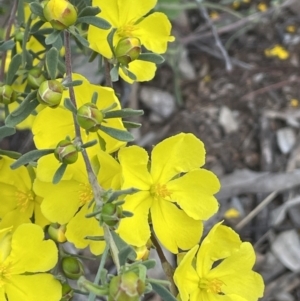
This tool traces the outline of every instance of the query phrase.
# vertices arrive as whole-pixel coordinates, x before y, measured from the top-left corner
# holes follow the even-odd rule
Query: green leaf
[[[24,24],[25,22],[25,18],[24,5],[23,0],[19,0],[18,2],[17,13],[17,23],[20,24]]]
[[[8,136],[10,136],[14,134],[15,134],[16,130],[15,128],[6,126],[2,126],[1,128],[0,126],[0,141],[4,138]]]
[[[102,18],[94,16],[83,16],[78,18],[76,24],[81,23],[85,23],[91,25],[92,25],[101,29],[109,29],[111,28],[111,24]]]
[[[107,41],[112,52],[114,57],[115,57],[115,54],[113,45],[113,41],[114,35],[117,30],[117,28],[113,28],[109,33],[107,37]]]
[[[28,41],[29,39],[30,31],[30,27],[32,22],[32,18],[30,16],[27,21],[25,27],[23,39],[23,41]],[[27,57],[28,59],[28,50],[26,48],[27,43],[22,43],[22,64],[24,67],[27,63],[28,65]]]
[[[141,53],[138,58],[138,60],[146,61],[151,62],[156,64],[160,64],[164,62],[165,60],[161,55],[154,53]]]
[[[148,280],[151,284],[154,291],[156,292],[161,296],[164,301],[178,301],[170,292],[170,291],[163,286],[163,285],[149,281],[149,278]]]
[[[125,190],[121,190],[113,191],[108,200],[107,199],[107,203],[109,203],[115,200],[121,196],[122,195],[130,195],[135,193],[141,190],[138,189],[133,187]]]
[[[92,51],[88,61],[89,63],[94,61],[95,59],[98,55],[98,53],[94,51]]]
[[[81,80],[75,80],[71,82],[65,82],[62,84],[66,87],[73,87],[82,85],[83,81]]]
[[[108,111],[110,112],[105,113],[105,119],[112,118],[125,118],[135,116],[140,116],[144,114],[144,111],[142,110],[134,110],[130,108],[126,108],[124,109],[112,111]]]
[[[129,142],[134,140],[134,138],[131,133],[130,133],[126,131],[113,128],[107,127],[103,125],[100,125],[100,129],[108,135],[120,141]]]
[[[32,13],[41,18],[44,19],[43,8],[41,4],[37,2],[33,2],[31,3],[30,4],[30,9]]]
[[[97,144],[99,142],[96,140],[92,140],[86,143],[81,145],[81,148],[86,148],[91,147]]]
[[[77,32],[73,31],[72,32],[73,36],[76,38],[79,43],[85,47],[89,47],[89,42],[79,34]]]
[[[154,268],[156,265],[156,260],[152,259],[147,259],[149,260],[142,261],[140,264],[144,265],[148,270]]]
[[[112,82],[115,82],[119,80],[119,74],[118,72],[119,66],[118,64],[116,65],[110,70],[110,74]]]
[[[67,164],[61,164],[60,166],[55,173],[52,181],[53,184],[58,184],[61,180],[66,170],[67,166]]]
[[[43,26],[45,22],[42,20],[40,20],[35,23],[34,24],[31,28],[30,31],[31,34],[38,33],[39,33],[39,29]]]
[[[54,31],[46,37],[45,42],[46,45],[50,45],[56,42],[56,41],[59,37],[61,33],[61,31],[56,30],[52,30]]]
[[[28,94],[26,97],[15,110],[10,113],[13,117],[20,115],[26,108],[32,100],[36,99],[37,91],[35,90]]]
[[[22,154],[14,151],[2,150],[0,148],[0,155],[3,155],[9,157],[13,159],[17,159],[20,158],[21,155]]]
[[[143,124],[134,122],[128,121],[123,121],[123,124],[126,129],[139,128],[142,126],[142,125]]]
[[[98,97],[98,93],[97,92],[93,92],[92,98],[91,99],[91,103],[96,104],[97,102]]]
[[[13,112],[6,117],[5,121],[5,125],[9,127],[13,127],[15,126],[27,118],[35,109],[39,104],[38,100],[36,99],[33,100],[33,101],[29,103],[23,111],[22,114],[20,114],[16,116],[13,115]]]
[[[119,251],[119,256],[120,264],[123,265],[126,263],[127,259],[134,261],[136,257],[136,253],[133,248],[134,247],[129,246],[120,236],[113,231],[110,231],[112,237],[115,243],[115,244]]]
[[[83,8],[80,12],[78,16],[79,17],[90,16],[94,16],[101,12],[101,11],[99,7],[90,6],[86,6],[88,7]]]
[[[74,114],[76,115],[77,114],[77,110],[76,108],[72,102],[69,98],[65,98],[64,101],[64,106],[70,111]]]
[[[46,155],[48,155],[54,152],[54,149],[44,149],[42,150],[33,150],[21,156],[18,160],[14,162],[11,166],[12,169],[15,169],[23,165],[27,164],[40,158]]]
[[[59,54],[58,50],[54,47],[53,47],[48,51],[46,53],[46,67],[49,75],[52,80],[56,79],[58,60]]]
[[[15,55],[14,55],[9,66],[6,79],[6,84],[10,85],[12,84],[17,73],[22,63],[22,58],[21,54],[17,54]]]
[[[132,80],[135,81],[136,79],[136,75],[133,73],[123,65],[121,65],[122,70],[125,74],[126,75]]]
[[[0,49],[1,52],[8,51],[6,50],[11,50],[14,46],[15,48],[15,42],[13,40],[9,40],[7,41],[1,42]]]
[[[102,138],[98,132],[97,133],[98,140],[101,150],[106,151],[106,141]]]

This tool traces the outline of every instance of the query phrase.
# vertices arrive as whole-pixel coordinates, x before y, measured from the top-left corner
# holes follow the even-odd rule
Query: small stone
[[[277,139],[277,143],[280,150],[283,154],[287,154],[291,151],[294,146],[296,142],[296,137],[295,133],[293,129],[289,127],[279,129],[276,133]]]
[[[223,128],[226,134],[229,134],[238,130],[238,123],[233,112],[228,108],[229,107],[224,106],[220,109],[219,119],[219,123]]]

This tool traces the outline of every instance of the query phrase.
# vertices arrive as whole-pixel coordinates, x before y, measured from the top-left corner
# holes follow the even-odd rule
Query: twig
[[[199,9],[204,18],[209,26],[211,30],[213,36],[215,40],[216,45],[219,49],[225,61],[226,66],[226,70],[229,72],[231,72],[233,68],[232,65],[231,61],[228,54],[221,41],[216,28],[212,22],[209,16],[206,8],[202,6],[200,0],[196,0],[199,6]]]
[[[98,184],[97,178],[92,168],[89,158],[85,149],[83,149],[82,152],[83,158],[85,163],[88,176],[90,184],[91,184],[96,204],[100,206],[102,205],[102,197],[103,191],[102,187]],[[66,30],[64,31],[65,51],[66,78],[67,77],[69,81],[72,81],[72,65],[71,52],[70,37],[70,33]],[[80,128],[77,122],[74,113],[73,115],[73,119],[75,130],[76,138],[78,142],[82,145],[83,143],[81,135]],[[75,95],[73,86],[69,86],[69,92],[70,98],[75,107],[77,108]]]
[[[9,18],[7,23],[7,27],[5,37],[5,41],[8,41],[10,37],[11,31],[14,21],[17,8],[18,0],[15,0],[13,4]],[[7,55],[7,51],[5,51],[2,53],[1,60],[0,78],[0,82],[2,82],[4,79],[5,68]]]
[[[105,81],[106,86],[113,88],[113,85],[110,74],[110,64],[106,58],[104,58],[105,76]]]

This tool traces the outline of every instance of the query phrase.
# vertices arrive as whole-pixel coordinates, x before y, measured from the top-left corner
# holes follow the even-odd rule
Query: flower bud
[[[84,275],[84,270],[82,262],[80,261],[75,257],[64,257],[62,260],[61,265],[62,263],[62,269],[67,278],[75,280],[79,279],[80,276]]]
[[[91,132],[95,132],[99,129],[100,125],[102,122],[104,117],[102,112],[98,109],[96,105],[92,103],[86,103],[78,109],[77,114],[77,120],[79,125],[83,128]]]
[[[72,25],[76,22],[77,18],[77,11],[75,7],[70,3],[66,0],[48,0],[50,1],[45,1],[44,4],[43,11],[45,19],[51,24],[53,28],[59,30],[63,30],[68,27]]]
[[[62,98],[63,88],[62,84],[59,81],[55,80],[49,80],[47,81],[43,81],[38,90],[37,97],[38,101],[42,104],[48,106],[52,108],[56,108],[60,103]]]
[[[24,32],[20,30],[17,30],[14,34],[15,41],[17,41],[21,43],[23,42],[24,36]]]
[[[74,291],[68,283],[63,283],[62,286],[62,299],[61,297],[60,301],[68,301],[72,300],[74,293]]]
[[[61,140],[57,145],[54,151],[54,156],[55,154],[56,159],[65,164],[72,164],[76,162],[78,158],[78,151],[74,144],[71,141],[67,140]]]
[[[109,286],[109,301],[138,301],[140,300],[140,296],[144,293],[145,289],[145,283],[140,279],[139,279],[138,275],[131,271],[130,271],[120,275],[116,276],[112,278],[110,283]]]
[[[117,59],[119,63],[126,66],[131,62],[137,59],[139,56],[141,52],[141,43],[139,39],[134,37],[129,37],[127,38],[122,38],[117,45],[115,49],[115,54]]]
[[[17,100],[17,94],[10,85],[4,85],[0,87],[0,103],[7,104],[7,105],[11,103],[12,103]]]
[[[41,69],[37,67],[36,67],[29,70],[27,78],[27,81],[30,87],[34,89],[35,89],[39,88],[42,83],[46,80],[43,74]]]
[[[122,207],[118,205],[111,203],[107,203],[103,205],[103,206],[101,214],[101,221],[111,227],[117,226],[119,222],[122,217]]]
[[[49,225],[48,229],[48,233],[51,239],[55,241],[56,242],[60,243],[64,243],[66,240],[65,234],[66,230],[66,225],[61,225],[53,223],[54,224]]]

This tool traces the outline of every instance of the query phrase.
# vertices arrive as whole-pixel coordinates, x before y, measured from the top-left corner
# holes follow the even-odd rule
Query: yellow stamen
[[[125,37],[133,37],[134,35],[134,31],[138,29],[137,28],[134,24],[135,23],[131,22],[118,28],[116,33],[122,38]]]
[[[151,188],[150,192],[153,197],[159,199],[157,198],[161,198],[165,199],[169,197],[170,198],[172,193],[167,188],[165,184],[160,185],[162,184],[156,183],[158,184],[153,185]]]
[[[85,184],[81,183],[80,186],[79,194],[80,206],[84,205],[89,202],[93,199],[93,192],[91,186],[89,184]]]
[[[23,212],[27,210],[30,204],[30,202],[33,202],[34,200],[34,194],[30,191],[26,192],[18,191],[16,193],[17,205],[20,209],[21,212]]]
[[[7,282],[11,277],[10,268],[10,264],[0,264],[0,288],[6,284]]]
[[[222,289],[222,285],[224,285],[224,282],[216,278],[211,280],[209,280],[202,278],[199,283],[198,286],[199,288],[204,290],[209,293],[219,294],[223,294]]]

